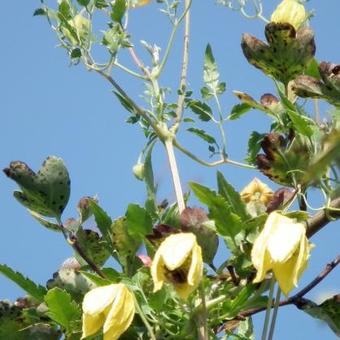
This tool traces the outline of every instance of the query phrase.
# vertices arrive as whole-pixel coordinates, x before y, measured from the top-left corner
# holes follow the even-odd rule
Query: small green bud
[[[63,26],[62,31],[64,35],[69,41],[72,45],[77,45],[89,34],[91,26],[91,24],[90,20],[86,18],[81,14],[77,14],[74,18],[68,21],[68,24],[72,27],[73,31],[71,33],[71,29],[64,27]]]

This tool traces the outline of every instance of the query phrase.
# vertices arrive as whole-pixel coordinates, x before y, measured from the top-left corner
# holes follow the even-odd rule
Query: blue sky
[[[143,203],[145,197],[144,186],[134,178],[130,170],[136,162],[144,141],[143,136],[138,127],[125,124],[126,114],[110,91],[110,86],[95,74],[86,71],[82,65],[70,67],[65,51],[56,47],[57,41],[44,20],[32,17],[33,10],[39,6],[39,1],[5,1],[0,12],[0,23],[2,34],[1,62],[0,141],[1,149],[0,166],[4,168],[13,160],[23,160],[36,170],[48,155],[57,155],[65,160],[72,179],[71,198],[63,218],[76,216],[75,206],[83,195],[98,195],[101,204],[114,218],[123,214],[129,202]],[[220,70],[221,78],[227,82],[228,93],[222,98],[222,105],[226,112],[237,102],[230,91],[235,90],[245,91],[257,99],[264,93],[274,91],[274,86],[262,73],[248,64],[242,54],[240,47],[241,33],[248,32],[262,38],[264,25],[260,20],[248,21],[238,14],[215,4],[213,0],[194,1],[192,15],[191,61],[189,69],[189,84],[199,96],[198,90],[202,84],[202,65],[204,50],[207,43],[211,44]],[[11,195],[16,185],[2,175],[0,179],[0,200],[2,215],[0,246],[0,263],[5,263],[35,280],[44,284],[65,259],[72,255],[72,251],[60,235],[45,230],[32,220],[26,210],[18,204]],[[340,62],[340,28],[338,24],[340,5],[338,0],[308,1],[308,9],[316,9],[316,16],[312,21],[312,26],[315,30],[318,60]],[[291,307],[280,310],[277,331],[277,339],[335,339],[334,335],[323,325]],[[169,31],[169,27],[157,9],[158,5],[154,4],[134,11],[130,18],[132,35],[138,50],[140,38],[164,47]],[[309,266],[300,283],[301,287],[318,274],[326,263],[338,255],[340,234],[339,221],[330,225],[312,240],[316,244]],[[233,159],[242,160],[246,151],[247,138],[252,130],[267,132],[271,123],[258,112],[252,112],[237,122],[229,122],[226,127],[229,154]],[[177,152],[180,171],[184,188],[190,180],[199,181],[211,187],[215,186],[216,169],[204,168]],[[174,200],[167,164],[161,145],[155,151],[154,160],[156,179],[159,185],[159,200],[166,198]],[[233,185],[240,190],[256,175],[275,188],[272,184],[255,172],[224,166],[219,168]],[[177,86],[181,44],[178,40],[162,79],[162,86]],[[339,292],[340,270],[334,272],[307,296],[315,299],[328,292]],[[139,95],[143,89],[142,83],[114,70],[114,77],[141,103]],[[14,299],[24,293],[6,279],[0,275],[0,299]],[[208,158],[206,146],[181,130],[179,139],[203,158]],[[264,14],[268,17],[279,1],[266,1]],[[261,326],[262,316],[257,316],[256,324]],[[218,261],[224,261],[223,254],[219,254]]]

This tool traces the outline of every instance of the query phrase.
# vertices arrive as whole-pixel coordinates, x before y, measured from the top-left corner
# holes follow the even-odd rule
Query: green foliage
[[[9,168],[4,169],[5,174],[16,182],[22,191],[15,191],[14,194],[15,198],[23,205],[33,211],[44,216],[59,218],[67,204],[70,194],[70,180],[68,172],[63,161],[59,158],[50,155],[44,162],[39,171],[35,173],[24,163],[19,161],[13,162],[10,164]]]
[[[80,308],[75,301],[73,301],[71,297],[68,293],[63,290],[59,288],[54,288],[49,290],[45,297],[45,302],[48,308],[47,315],[53,320],[65,328],[67,333],[75,333],[80,331],[79,327],[75,329],[76,323],[80,324],[81,314]]]
[[[38,301],[41,302],[44,300],[44,296],[46,293],[46,289],[40,285],[38,285],[29,279],[25,277],[20,273],[15,271],[6,265],[2,264],[0,264],[0,273],[2,274],[15,283],[21,288]]]
[[[128,230],[130,236],[142,239],[148,234],[152,232],[152,220],[150,216],[147,211],[143,208],[136,204],[129,204],[126,214],[126,223]]]

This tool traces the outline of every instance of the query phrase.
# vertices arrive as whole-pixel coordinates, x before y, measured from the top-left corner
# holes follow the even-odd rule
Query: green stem
[[[222,150],[222,154],[224,158],[226,154],[226,139],[225,132],[223,126],[223,122],[224,122],[222,110],[220,102],[218,97],[216,93],[214,93],[214,97],[217,105],[218,110],[219,120],[217,123],[222,137],[222,146],[223,144]]]
[[[153,331],[153,329],[146,318],[146,317],[139,304],[135,296],[134,298],[135,302],[135,306],[138,313],[147,330],[149,334],[150,339],[153,340],[157,340],[155,335]]]
[[[202,304],[199,312],[197,315],[199,338],[199,340],[208,340],[208,334],[207,315],[207,310],[206,305],[205,294],[203,285],[200,286],[199,292]]]
[[[273,295],[275,283],[275,280],[274,275],[271,279],[270,284],[268,299],[268,300],[265,317],[262,334],[261,340],[266,340],[268,329],[271,311],[272,305]]]
[[[213,162],[208,162],[201,159],[192,153],[184,147],[175,139],[173,141],[173,145],[178,149],[185,154],[190,158],[202,165],[209,167],[215,167],[219,165],[225,164],[229,164],[240,167],[250,169],[255,169],[255,167],[254,166],[235,161],[227,158],[221,159],[217,161]]]
[[[277,288],[277,293],[276,293],[274,309],[273,311],[269,334],[268,336],[268,340],[272,340],[274,333],[277,316],[279,307],[281,294],[281,290],[279,286]]]

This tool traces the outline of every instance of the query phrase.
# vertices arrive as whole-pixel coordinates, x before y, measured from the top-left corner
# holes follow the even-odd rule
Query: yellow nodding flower
[[[95,334],[103,327],[103,340],[114,340],[119,338],[129,327],[134,317],[135,311],[134,296],[124,284],[118,283],[120,284],[113,284],[96,288],[90,291],[85,295],[82,306],[83,312],[83,316],[82,339]]]
[[[246,202],[247,210],[251,215],[255,217],[264,212],[265,212],[269,202],[270,202],[273,197],[273,192],[268,185],[255,178],[240,192],[241,199],[245,204]]]
[[[278,6],[272,14],[271,18],[271,22],[280,23],[288,23],[292,25],[297,30],[306,20],[307,16],[306,11],[304,5],[300,4],[297,0],[283,0]]]
[[[272,212],[267,219],[264,228],[258,236],[254,243],[251,254],[252,263],[257,270],[257,274],[253,282],[257,283],[264,280],[267,272],[272,270],[279,285],[284,294],[287,295],[296,286],[301,275],[307,266],[312,246],[309,242],[306,236],[306,230],[304,224],[300,223],[277,212]]]
[[[154,292],[160,290],[165,282],[172,284],[177,293],[181,298],[186,299],[197,287],[202,279],[203,271],[203,264],[201,247],[197,244],[196,236],[192,233],[180,233],[168,236],[161,244],[154,257],[151,268],[151,273],[154,284]]]
[[[150,0],[133,0],[135,1],[131,1],[131,7],[134,8],[141,7],[146,5],[150,3],[152,1]]]

